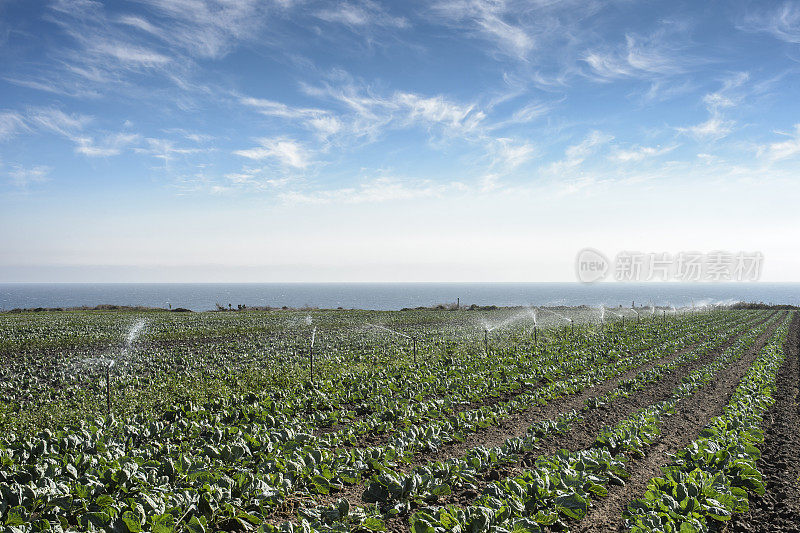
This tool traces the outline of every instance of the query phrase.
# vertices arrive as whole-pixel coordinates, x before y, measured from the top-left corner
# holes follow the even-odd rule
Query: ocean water
[[[589,305],[624,306],[649,304],[682,306],[696,304],[740,301],[800,305],[800,283],[629,283],[613,282],[588,284],[572,283],[325,283],[163,284],[141,283],[134,284],[114,283],[93,284],[77,283],[0,283],[0,310],[20,308],[92,306],[103,304],[161,307],[182,307],[198,311],[214,309],[217,303],[224,306],[242,304],[249,306],[343,308],[386,310],[460,302],[463,306],[472,304],[506,306],[523,305]]]

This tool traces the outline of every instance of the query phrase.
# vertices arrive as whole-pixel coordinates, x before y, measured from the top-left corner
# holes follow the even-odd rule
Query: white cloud
[[[358,3],[348,2],[340,2],[333,7],[316,12],[315,16],[325,21],[343,24],[350,27],[367,27],[378,26],[383,27],[406,28],[409,26],[408,20],[403,17],[392,16],[381,6],[374,2],[367,0]]]
[[[779,6],[768,8],[763,3],[757,3],[757,12],[748,14],[739,26],[743,31],[766,32],[783,41],[790,43],[800,43],[800,3],[787,1]]]
[[[308,120],[307,124],[316,131],[319,137],[323,139],[326,139],[343,131],[344,126],[340,120],[333,116],[320,116]]]
[[[134,143],[140,139],[139,134],[129,133],[104,134],[98,143],[94,137],[85,133],[86,126],[92,122],[94,118],[87,115],[66,113],[56,108],[33,108],[28,111],[27,124],[40,130],[57,134],[71,141],[76,145],[75,152],[89,157],[105,157],[117,155],[126,147]]]
[[[258,140],[260,146],[248,149],[234,151],[235,154],[244,157],[255,160],[272,159],[284,166],[299,169],[306,169],[311,163],[313,158],[311,153],[301,144],[295,141],[285,138],[280,137],[278,138],[263,138]]]
[[[733,130],[735,126],[735,121],[725,118],[723,110],[730,108],[741,102],[742,97],[735,91],[749,81],[749,74],[745,72],[739,72],[724,81],[720,90],[704,95],[703,101],[710,115],[706,121],[693,126],[677,128],[679,132],[689,135],[700,141],[715,141],[728,136]]]
[[[339,131],[353,136],[375,138],[386,128],[403,128],[413,125],[420,125],[428,129],[429,133],[437,133],[452,136],[470,137],[475,135],[482,126],[487,115],[474,104],[463,104],[452,101],[443,95],[427,96],[404,91],[397,91],[387,96],[376,95],[369,89],[349,81],[337,86],[325,85],[318,87],[303,85],[303,90],[309,95],[320,98],[328,98],[345,107],[347,111],[338,115]]]
[[[136,66],[153,67],[162,66],[170,62],[170,58],[162,54],[143,47],[132,46],[131,44],[111,41],[100,41],[92,44],[89,50],[102,56],[107,56],[116,60],[121,64],[127,64]]]
[[[118,19],[119,24],[130,26],[155,37],[167,44],[172,48],[194,57],[211,58],[219,58],[225,55],[239,42],[254,39],[258,34],[258,30],[267,23],[270,3],[257,0],[139,0],[151,9],[155,15],[150,21],[143,16],[123,16]]]
[[[792,158],[800,155],[800,124],[796,124],[794,133],[782,133],[790,138],[788,140],[772,143],[759,147],[758,152],[760,156],[772,161],[782,160]]]
[[[674,150],[677,146],[658,147],[653,147],[639,146],[628,149],[621,149],[609,156],[609,159],[620,163],[639,162],[649,158],[655,157],[666,154]]]
[[[126,90],[143,97],[140,75],[158,75],[178,86],[184,92],[201,93],[209,89],[192,81],[197,59],[220,59],[242,42],[253,42],[266,26],[273,5],[259,0],[140,0],[130,5],[83,0],[53,0],[48,6],[43,18],[58,27],[69,39],[60,39],[58,48],[53,48],[49,55],[50,63],[42,69],[25,68],[6,76],[12,83],[44,91],[78,97],[97,97],[114,90]]]
[[[77,145],[75,149],[76,153],[91,157],[108,157],[120,154],[125,147],[134,143],[140,139],[140,135],[136,134],[127,134],[121,133],[106,137],[102,143],[96,144],[93,138],[89,137],[77,137],[73,140]]]
[[[80,114],[68,114],[56,108],[34,108],[28,111],[28,120],[31,125],[37,126],[41,129],[55,133],[71,139],[89,123],[92,121],[92,117]]]
[[[645,78],[671,76],[685,72],[687,59],[677,60],[678,53],[667,42],[666,36],[662,30],[646,38],[630,34],[626,35],[625,44],[615,49],[599,49],[590,51],[585,54],[583,60],[590,66],[592,77],[601,81],[609,81],[620,78],[639,77]]]
[[[434,13],[449,23],[463,25],[487,40],[494,42],[501,51],[517,58],[524,59],[534,47],[535,43],[534,39],[523,26],[514,20],[519,14],[511,4],[503,1],[481,0],[446,0],[435,3],[433,7]]]
[[[595,151],[596,147],[606,144],[612,141],[614,137],[597,130],[593,130],[580,144],[569,146],[565,151],[565,155],[567,156],[567,160],[581,162]]]
[[[279,194],[280,199],[288,204],[347,204],[378,203],[392,201],[417,199],[438,196],[444,193],[451,187],[445,184],[438,184],[427,180],[417,181],[401,180],[388,177],[380,177],[365,181],[356,187],[347,187],[335,189],[308,192],[296,191],[291,191]]]
[[[15,166],[8,174],[11,179],[11,182],[16,186],[23,189],[34,183],[41,183],[49,180],[48,175],[52,169],[47,166],[37,166],[30,168],[26,168],[19,166]]]
[[[729,135],[733,130],[735,122],[731,120],[726,120],[716,114],[704,122],[690,127],[678,128],[678,131],[690,135],[699,140],[719,140]]]
[[[582,165],[586,159],[595,153],[598,147],[608,144],[615,138],[596,129],[588,134],[584,140],[577,144],[568,146],[565,151],[565,157],[558,161],[552,162],[542,170],[546,173],[551,174],[557,177],[562,177],[572,172]]]
[[[424,97],[416,94],[403,92],[396,92],[393,96],[390,105],[401,110],[407,114],[406,118],[411,122],[420,122],[424,124],[439,125],[448,130],[464,133],[474,131],[487,116],[481,111],[477,110],[474,105],[460,105],[449,101],[442,96],[430,97]]]
[[[550,104],[538,102],[532,102],[518,109],[512,114],[512,122],[523,123],[530,122],[548,113],[552,108]]]
[[[309,108],[290,106],[286,104],[266,99],[247,97],[239,97],[239,102],[248,107],[256,109],[258,113],[268,117],[274,117],[292,121],[315,132],[320,139],[324,140],[343,131],[345,126],[332,112],[316,108]]]
[[[492,146],[493,157],[492,168],[498,167],[502,168],[507,172],[512,171],[535,156],[536,152],[536,147],[532,144],[528,142],[517,142],[508,138],[497,138]]]
[[[5,112],[0,112],[0,141],[4,141],[13,137],[19,133],[26,132],[28,128],[23,117],[19,112],[7,111]]]
[[[265,99],[250,97],[240,97],[239,102],[246,106],[254,108],[261,114],[267,116],[292,119],[297,118],[312,118],[327,115],[326,111],[314,108],[305,108],[289,106],[283,103]]]
[[[163,161],[165,170],[170,169],[171,165],[174,160],[192,155],[204,153],[213,152],[215,148],[199,147],[194,147],[188,148],[176,145],[175,141],[169,139],[157,138],[145,138],[145,146],[138,146],[133,149],[135,153],[147,155]],[[202,163],[193,163],[196,167],[201,168]]]
[[[285,187],[293,181],[292,177],[285,176],[280,178],[268,177],[267,176],[271,169],[267,168],[250,168],[246,167],[238,172],[225,174],[224,177],[231,183],[237,186],[249,185],[253,185],[260,189],[267,188],[278,188]]]

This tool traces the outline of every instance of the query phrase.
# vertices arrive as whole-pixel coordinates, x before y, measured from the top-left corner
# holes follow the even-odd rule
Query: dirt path
[[[736,517],[726,531],[738,532],[794,532],[800,530],[800,394],[798,387],[800,383],[800,363],[798,359],[800,347],[800,314],[796,313],[791,325],[785,348],[786,358],[778,374],[775,393],[776,402],[765,415],[764,420],[767,425],[762,449],[763,453],[757,465],[764,477],[766,492],[763,497],[750,497],[750,511]]]
[[[644,458],[629,460],[628,469],[631,475],[624,486],[610,486],[608,497],[594,501],[588,515],[581,521],[571,525],[571,531],[582,533],[606,532],[619,531],[624,525],[622,515],[629,502],[644,493],[649,480],[661,474],[660,467],[669,463],[671,455],[687,445],[696,438],[700,431],[712,418],[721,414],[730,397],[762,348],[766,344],[777,327],[778,321],[762,333],[750,349],[737,361],[720,371],[713,380],[698,392],[678,403],[675,414],[665,419],[661,428],[662,434],[658,442],[649,447]]]

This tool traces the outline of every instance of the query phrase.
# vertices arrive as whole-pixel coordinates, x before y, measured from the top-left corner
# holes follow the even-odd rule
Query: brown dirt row
[[[533,407],[504,419],[498,424],[467,435],[464,441],[445,445],[436,451],[420,454],[413,463],[397,467],[398,471],[407,472],[420,464],[460,457],[470,449],[480,445],[490,448],[502,444],[507,438],[524,436],[531,424],[537,421],[555,419],[558,415],[573,409],[580,410],[588,398],[601,395],[615,388],[622,381],[631,378],[640,372],[670,361],[696,348],[701,344],[696,343],[630,370],[621,375],[589,387],[578,393],[553,400],[545,405]],[[544,453],[551,453],[562,446],[575,451],[590,446],[603,425],[608,425],[609,410],[616,412],[618,404],[624,414],[619,416],[619,421],[636,410],[668,397],[674,388],[690,371],[719,354],[736,340],[737,336],[730,339],[719,348],[699,359],[676,369],[658,382],[650,385],[628,398],[619,398],[613,405],[592,410],[582,422],[576,422],[570,432],[544,444],[542,451],[526,456],[523,461],[531,460]],[[346,487],[343,491],[320,498],[318,503],[329,503],[345,497],[354,506],[364,505],[361,499],[365,484]],[[465,490],[452,496],[446,503],[467,504],[477,496],[478,491]],[[508,466],[504,470],[487,472],[485,482],[509,475],[512,469],[522,470],[521,464]],[[764,323],[766,319],[757,323],[753,327]]]
[[[669,353],[652,361],[629,370],[620,375],[591,386],[577,393],[553,400],[544,405],[538,405],[519,413],[514,414],[502,420],[496,425],[466,436],[463,442],[445,445],[435,452],[424,454],[421,458],[426,461],[444,461],[452,457],[459,457],[471,449],[479,445],[489,448],[500,445],[509,438],[525,436],[528,428],[535,422],[556,418],[560,415],[573,409],[580,411],[587,399],[604,394],[618,386],[620,382],[632,378],[640,372],[649,370],[656,366],[671,361],[702,344],[698,342],[677,351]],[[726,342],[721,349],[725,349],[735,341],[735,337]],[[756,327],[769,319],[765,319],[752,326]]]
[[[588,515],[582,520],[572,525],[570,530],[576,533],[586,533],[619,531],[625,525],[622,516],[629,502],[643,494],[650,479],[661,474],[660,468],[670,462],[671,456],[694,440],[704,426],[714,417],[720,415],[735,389],[752,364],[761,348],[766,344],[777,328],[777,321],[757,338],[752,347],[738,360],[721,370],[705,388],[676,404],[676,413],[663,420],[660,439],[648,448],[644,458],[629,460],[628,469],[631,475],[624,486],[610,486],[608,497],[594,501]]]
[[[488,397],[461,405],[456,409],[454,409],[454,413],[473,409],[477,409],[483,406],[492,406],[503,402],[507,402],[524,393],[528,393],[545,385],[545,382],[540,382],[535,385],[521,388],[514,391],[508,391],[496,397]],[[352,448],[386,445],[393,432],[387,432],[387,433],[363,435]],[[697,347],[701,343],[697,342],[675,353],[668,354],[655,363],[649,363],[650,367],[654,366],[664,360],[671,359]],[[337,429],[328,429],[315,432],[315,435],[321,435],[335,431]],[[554,380],[554,382],[559,382],[570,378],[572,376],[566,376]],[[634,374],[647,367],[642,366],[632,372]],[[440,451],[444,450],[453,444],[444,446]],[[508,434],[499,441],[500,442],[508,438]],[[525,415],[523,414],[531,410],[518,413],[518,415]],[[642,352],[638,351],[630,355],[635,355]],[[465,449],[468,449],[475,446],[469,446]],[[517,415],[512,415],[511,419],[517,416]],[[492,429],[487,428],[486,432]],[[483,430],[480,434],[485,434]],[[503,421],[500,427],[503,427]],[[501,432],[502,435],[506,434]]]
[[[606,426],[612,426],[628,417],[640,409],[669,398],[674,390],[688,374],[717,357],[742,335],[737,335],[724,343],[720,347],[697,359],[681,366],[664,375],[661,380],[647,385],[642,389],[634,392],[631,396],[618,399],[611,404],[594,409],[584,414],[584,419],[574,423],[568,432],[546,440],[536,452],[530,452],[521,458],[520,462],[487,472],[477,487],[456,491],[449,497],[439,502],[439,504],[456,504],[462,506],[469,505],[492,481],[518,475],[531,466],[539,455],[550,455],[563,448],[573,452],[592,446],[598,433]],[[673,359],[686,352],[682,349]],[[647,364],[651,368],[655,365]]]
[[[750,498],[750,511],[734,518],[726,531],[737,532],[797,532],[800,528],[800,363],[798,359],[800,348],[800,314],[795,313],[785,347],[786,358],[779,371],[774,393],[777,400],[765,415],[765,440],[762,447],[762,456],[757,465],[764,477],[766,491],[763,497],[757,496]]]

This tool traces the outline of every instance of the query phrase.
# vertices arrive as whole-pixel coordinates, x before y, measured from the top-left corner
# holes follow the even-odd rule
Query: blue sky
[[[530,1],[320,2],[297,0],[145,0],[124,2],[0,0],[0,281],[565,281],[574,279],[573,262],[577,250],[590,245],[611,255],[621,250],[676,253],[685,250],[761,251],[765,258],[764,280],[797,281],[800,259],[796,241],[800,131],[800,2],[534,0]]]

